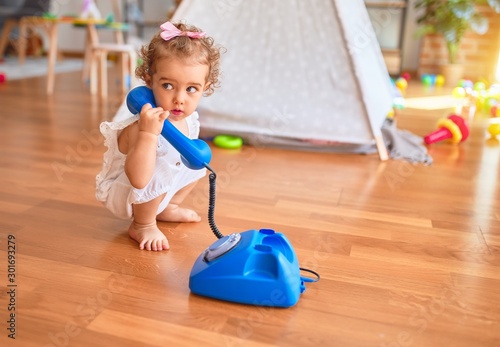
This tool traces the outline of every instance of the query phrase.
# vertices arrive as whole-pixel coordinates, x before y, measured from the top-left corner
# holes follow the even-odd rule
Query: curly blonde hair
[[[156,62],[162,59],[176,58],[207,65],[209,69],[207,80],[209,84],[208,88],[204,91],[204,95],[208,96],[212,94],[216,88],[220,86],[220,59],[221,53],[224,49],[214,43],[214,39],[206,36],[202,38],[190,38],[186,36],[179,36],[166,41],[161,37],[159,31],[152,39],[149,44],[144,45],[139,52],[139,56],[143,62],[137,68],[135,72],[136,76],[146,82],[148,77],[151,77],[156,71]],[[195,32],[201,32],[200,29],[194,26],[182,23],[173,23],[173,25],[182,31]]]

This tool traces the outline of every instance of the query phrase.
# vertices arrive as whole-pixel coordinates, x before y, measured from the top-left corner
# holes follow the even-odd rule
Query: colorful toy
[[[433,80],[432,76],[428,74],[423,74],[421,80],[424,86],[428,86],[429,87],[433,85]]]
[[[426,144],[430,144],[448,139],[451,139],[453,143],[457,143],[465,141],[469,135],[469,129],[464,119],[457,115],[450,115],[449,117],[445,118],[439,120],[437,125],[438,129],[423,138]]]
[[[242,138],[236,136],[228,135],[217,135],[216,137],[215,135],[213,142],[215,146],[226,149],[238,149],[242,147],[243,143],[243,142]]]
[[[453,98],[454,97],[460,99],[460,98],[464,98],[466,96],[466,92],[464,88],[462,87],[455,87],[452,91]]]
[[[436,77],[435,82],[436,86],[441,87],[445,84],[445,79],[443,75],[436,75]]]
[[[390,79],[393,95],[393,108],[396,109],[404,109],[405,105],[404,96],[403,98],[402,92],[396,85],[394,80]]]
[[[411,77],[410,73],[408,72],[403,72],[401,75],[401,77],[405,79],[408,83]]]
[[[497,98],[499,98],[500,96],[500,84],[492,84],[489,89],[490,93]]]
[[[459,87],[461,87],[467,89],[472,89],[474,87],[474,83],[470,80],[464,80],[466,79],[459,81]]]
[[[488,81],[484,80],[484,79],[474,83],[470,80],[464,80],[466,79],[460,81],[459,85],[452,90],[453,97],[457,99],[455,110],[455,113],[464,115],[463,110],[468,111],[468,118],[471,119],[480,114],[493,117],[500,116],[500,84],[493,84],[489,85]]]
[[[395,84],[398,89],[403,93],[404,93],[408,86],[408,83],[406,79],[402,77],[400,77],[396,79]]]
[[[2,72],[0,72],[0,84],[3,83],[7,82],[6,81],[6,74]]]
[[[484,82],[480,81],[475,83],[473,89],[474,87],[474,90],[478,91],[482,91],[486,90],[486,86]]]
[[[493,137],[500,135],[500,122],[498,123],[493,123],[488,126],[487,130],[489,134]]]
[[[490,114],[494,117],[496,116],[498,101],[494,98],[488,95],[486,98],[484,107],[484,111],[486,114]]]
[[[498,104],[495,105],[490,108],[490,116],[493,117],[500,117],[500,107],[499,109]]]

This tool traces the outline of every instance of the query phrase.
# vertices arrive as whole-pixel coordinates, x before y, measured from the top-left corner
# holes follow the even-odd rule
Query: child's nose
[[[182,105],[184,102],[185,97],[183,92],[177,92],[174,96],[174,103]]]

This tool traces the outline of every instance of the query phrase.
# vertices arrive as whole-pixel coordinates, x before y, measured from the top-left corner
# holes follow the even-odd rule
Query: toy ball
[[[396,78],[395,84],[397,88],[403,91],[408,87],[408,83],[407,80],[401,77],[397,79]]]
[[[498,100],[496,101],[500,101],[500,89],[494,85],[492,85],[487,91],[488,95],[492,98]]]
[[[473,82],[470,80],[463,80],[463,83],[462,81],[461,87],[468,89],[472,89],[474,86]]]
[[[486,102],[489,110],[490,109],[493,107],[498,105],[498,101],[495,98],[486,96]]]
[[[432,86],[432,76],[427,74],[423,75],[421,80],[425,87],[426,86]]]
[[[491,93],[495,94],[496,93],[500,92],[500,84],[492,84],[489,89]]]
[[[443,75],[436,75],[435,82],[436,86],[443,86],[445,82],[445,79]]]
[[[464,88],[462,87],[455,87],[452,91],[452,93],[453,97],[458,98],[464,98],[466,96],[466,92]]]
[[[435,85],[436,81],[436,75],[432,74],[430,75],[428,76],[430,76],[431,84],[431,85]]]
[[[500,117],[500,107],[497,106],[499,105],[492,105],[490,109],[490,113],[491,117]]]
[[[407,81],[408,83],[411,77],[410,73],[408,72],[403,72],[401,75],[401,77]]]
[[[500,123],[492,123],[494,124],[490,124],[487,129],[488,133],[493,137],[500,135]]]
[[[215,146],[226,149],[238,149],[242,147],[243,143],[243,142],[242,138],[236,136],[228,135],[218,135],[214,137],[213,142]]]
[[[474,85],[473,89],[477,91],[481,91],[486,90],[486,86],[484,82],[476,82]]]
[[[4,83],[6,81],[6,77],[5,73],[0,73],[0,83]]]

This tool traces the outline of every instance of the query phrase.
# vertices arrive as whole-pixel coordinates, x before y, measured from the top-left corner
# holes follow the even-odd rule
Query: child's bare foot
[[[169,204],[166,209],[157,215],[157,220],[167,222],[197,222],[201,221],[201,217],[194,211],[190,209],[180,207],[174,204]]]
[[[160,251],[169,249],[169,244],[167,239],[163,233],[157,228],[156,222],[148,224],[139,224],[134,221],[130,226],[128,231],[131,238],[138,242],[141,250],[143,249],[156,251]]]

